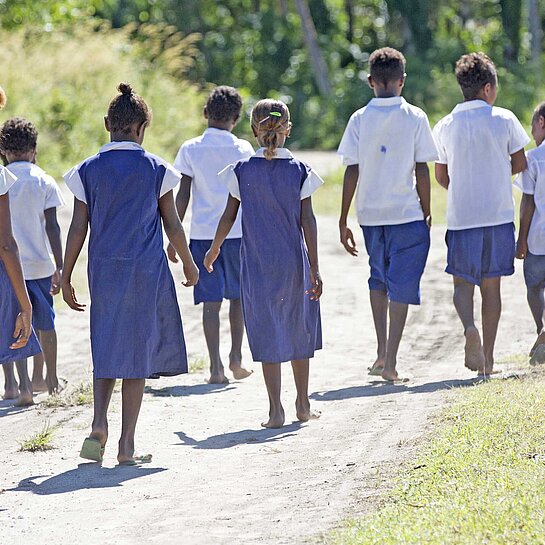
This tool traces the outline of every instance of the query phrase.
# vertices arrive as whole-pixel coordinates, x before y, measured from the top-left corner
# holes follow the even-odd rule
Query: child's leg
[[[484,356],[479,333],[475,325],[474,318],[474,290],[475,286],[469,282],[459,277],[453,276],[454,288],[453,302],[464,328],[464,332],[466,340],[465,347],[465,366],[474,371],[478,371],[484,367]]]
[[[12,399],[16,399],[19,393],[18,384],[16,380],[14,370],[14,366],[13,362],[2,365],[4,376],[4,392],[3,399],[7,400]]]
[[[263,363],[262,366],[264,378],[270,403],[269,418],[268,422],[263,422],[261,426],[268,428],[279,428],[283,426],[285,420],[285,416],[281,401],[281,363]]]
[[[135,430],[144,392],[145,379],[124,379],[122,386],[122,430],[119,445],[118,462],[123,463],[132,460],[134,456],[134,444]]]
[[[320,417],[320,413],[311,410],[308,394],[309,370],[309,359],[305,359],[303,360],[294,360],[291,362],[297,394],[296,403],[295,402],[297,419],[302,422],[306,422],[311,419],[316,419]]]
[[[93,384],[94,412],[94,416],[92,424],[92,430],[89,437],[100,441],[101,445],[104,447],[107,441],[108,435],[108,428],[107,413],[110,401],[116,381],[115,379],[94,379]]]
[[[44,364],[44,357],[43,353],[38,354],[33,357],[33,362],[32,383],[33,391],[37,393],[48,391],[47,383],[44,378],[43,372]]]
[[[370,292],[370,299],[376,335],[377,341],[377,358],[371,369],[371,374],[380,374],[384,367],[386,359],[387,341],[387,328],[388,306],[388,297],[386,291],[376,290],[372,289]]]
[[[492,373],[494,362],[494,348],[501,312],[501,277],[483,279],[481,284],[482,306],[483,345],[485,360],[485,365],[484,370],[486,374]]]
[[[210,364],[210,377],[208,381],[211,384],[217,384],[228,383],[228,379],[225,377],[223,364],[221,360],[220,351],[219,331],[220,327],[219,314],[221,306],[221,302],[203,302],[203,327],[209,354]]]
[[[243,379],[251,375],[253,373],[242,366],[242,353],[241,353],[244,328],[244,324],[241,300],[239,299],[231,299],[230,304],[229,315],[231,335],[231,350],[229,356],[230,362],[229,367],[233,374],[234,378],[238,380]]]
[[[27,359],[16,361],[16,365],[19,382],[19,395],[16,400],[14,406],[26,406],[34,404],[33,399],[32,385],[28,374],[27,363]]]
[[[545,308],[545,304],[544,289],[539,286],[535,287],[527,287],[527,301],[536,325],[536,331],[538,335],[542,332],[544,324],[543,319]]]
[[[390,324],[387,345],[385,365],[382,374],[383,379],[394,381],[400,379],[396,370],[397,355],[408,312],[408,304],[391,301],[389,304],[389,314]]]
[[[43,356],[45,360],[46,368],[46,381],[49,394],[57,393],[59,389],[59,385],[57,375],[57,337],[56,332],[53,328],[52,330],[39,330],[38,332],[39,340],[43,350]]]

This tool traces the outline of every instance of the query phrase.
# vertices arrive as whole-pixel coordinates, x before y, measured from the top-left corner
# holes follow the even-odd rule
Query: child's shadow
[[[181,385],[169,387],[155,388],[147,386],[145,389],[145,393],[158,397],[188,397],[194,395],[203,395],[229,391],[235,388],[231,383],[227,384],[212,384],[202,383],[204,384],[188,385]]]
[[[269,443],[293,436],[295,431],[301,429],[301,422],[295,422],[277,429],[269,429],[265,428],[257,429],[248,429],[211,436],[203,440],[199,441],[190,437],[182,431],[175,432],[181,441],[180,445],[190,446],[196,449],[224,449],[231,448],[240,444],[253,443]]]
[[[26,478],[20,481],[16,487],[6,490],[10,491],[25,491],[40,495],[60,494],[85,489],[91,489],[106,488],[122,486],[123,482],[137,478],[165,471],[165,468],[148,468],[140,466],[128,466],[109,468],[105,468],[93,463],[82,463],[76,468],[51,477],[40,483],[33,482],[43,476],[38,475]]]
[[[25,411],[32,410],[36,405],[25,406],[19,407],[14,405],[15,400],[11,399],[5,400],[0,399],[0,417],[6,416],[10,414],[17,414]]]

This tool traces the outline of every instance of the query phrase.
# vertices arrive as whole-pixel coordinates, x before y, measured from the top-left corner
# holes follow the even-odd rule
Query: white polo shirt
[[[36,165],[29,162],[20,161],[10,163],[8,168],[18,180],[9,191],[10,210],[13,233],[18,246],[25,280],[33,280],[46,278],[52,275],[56,268],[54,258],[46,231],[45,216],[45,210],[61,207],[66,203],[55,180]]]
[[[0,196],[6,194],[16,181],[17,179],[11,172],[0,165]]]
[[[525,147],[531,141],[521,124],[511,111],[502,108],[490,106],[483,100],[471,100],[457,105],[450,114],[443,118],[433,129],[439,153],[438,163],[447,165],[450,182],[447,195],[447,229],[458,230],[498,225],[514,222],[514,207],[510,156]]]
[[[425,219],[416,189],[415,164],[436,160],[438,155],[426,114],[421,109],[409,104],[402,96],[390,98],[374,98],[364,107],[354,113],[349,120],[338,149],[338,154],[342,156],[344,165],[359,165],[359,173],[356,200],[357,217],[360,225],[370,226],[402,224]]]
[[[229,165],[253,155],[254,149],[250,143],[237,137],[228,131],[215,128],[207,128],[202,135],[187,141],[181,146],[174,162],[174,166],[183,174],[192,178],[192,211],[190,231],[190,238],[197,240],[210,240],[214,238],[217,226],[225,208],[229,193],[228,188],[217,174]],[[240,212],[227,238],[242,238],[241,215]]]
[[[537,255],[545,255],[545,142],[538,147],[526,153],[528,165],[527,169],[518,175],[515,181],[515,186],[519,188],[522,192],[529,195],[533,195],[535,204],[535,209],[528,235],[528,248],[531,253]]]

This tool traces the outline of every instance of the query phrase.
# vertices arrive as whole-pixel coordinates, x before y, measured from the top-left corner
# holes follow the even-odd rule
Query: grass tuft
[[[92,382],[88,381],[82,381],[73,389],[67,393],[53,394],[43,401],[43,406],[53,409],[74,406],[82,406],[91,405],[93,402],[93,389]]]
[[[42,430],[29,438],[19,442],[20,447],[19,452],[37,452],[50,450],[54,448],[52,444],[54,432],[54,428],[51,427],[49,423],[46,423]]]
[[[204,371],[207,368],[208,364],[208,360],[206,357],[202,356],[197,356],[192,359],[189,363],[189,373],[196,373]]]

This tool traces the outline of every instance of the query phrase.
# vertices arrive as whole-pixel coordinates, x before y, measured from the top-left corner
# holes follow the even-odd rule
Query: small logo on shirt
[[[387,150],[386,146],[382,145],[380,148],[380,152],[384,154],[386,154]]]

